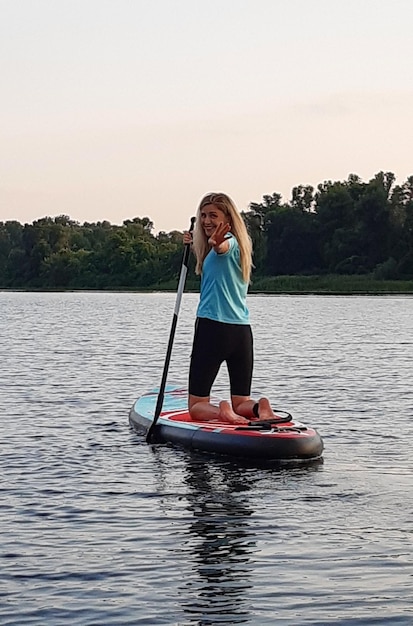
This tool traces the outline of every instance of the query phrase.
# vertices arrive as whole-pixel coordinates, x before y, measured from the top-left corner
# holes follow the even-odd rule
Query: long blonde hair
[[[196,257],[196,266],[195,271],[199,276],[202,272],[203,263],[211,248],[208,243],[208,239],[202,227],[201,220],[201,213],[203,208],[208,205],[213,205],[222,211],[228,219],[231,227],[231,233],[237,240],[240,251],[240,265],[243,278],[246,283],[250,282],[252,266],[252,243],[245,224],[233,201],[225,193],[209,193],[203,197],[197,210],[196,219],[193,236],[193,251]]]

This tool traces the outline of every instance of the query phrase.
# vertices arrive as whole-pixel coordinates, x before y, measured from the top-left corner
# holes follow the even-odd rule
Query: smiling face
[[[202,207],[200,214],[201,223],[205,233],[208,238],[212,235],[219,224],[221,223],[225,224],[230,222],[228,217],[223,210],[212,204],[208,204]]]

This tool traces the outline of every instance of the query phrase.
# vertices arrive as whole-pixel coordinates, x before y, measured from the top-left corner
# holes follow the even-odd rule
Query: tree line
[[[347,275],[368,274],[380,279],[413,279],[413,175],[399,186],[392,172],[380,172],[365,183],[357,175],[351,174],[346,181],[324,181],[315,189],[309,185],[293,187],[290,201],[283,202],[280,194],[264,195],[261,203],[250,203],[249,210],[242,213],[253,242],[255,277],[336,274]],[[17,221],[0,222],[0,288],[19,289],[138,289],[160,287],[177,280],[182,260],[182,233],[178,231],[153,233],[153,222],[147,217],[125,220],[122,225],[113,225],[107,221],[80,224],[64,214],[54,218],[44,217],[24,226]]]

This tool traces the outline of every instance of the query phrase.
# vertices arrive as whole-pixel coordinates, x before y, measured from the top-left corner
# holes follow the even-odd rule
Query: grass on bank
[[[321,276],[295,276],[253,277],[248,293],[289,294],[366,294],[413,293],[413,280],[380,280],[367,275],[325,275]],[[150,286],[147,291],[176,291],[177,287],[176,279]],[[185,292],[199,291],[199,279],[187,277]]]
[[[413,280],[395,280],[379,279],[366,275],[315,275],[313,276],[283,276],[265,277],[253,276],[252,282],[249,289],[249,294],[309,294],[332,295],[358,295],[413,294]],[[145,287],[138,287],[134,285],[97,287],[61,287],[47,288],[43,287],[12,289],[10,291],[38,291],[42,292],[53,291],[106,291],[129,292],[177,292],[178,278],[167,281],[154,283]],[[196,277],[188,276],[185,287],[185,292],[199,292],[200,280]],[[8,291],[11,289],[0,286],[0,291]]]
[[[253,279],[250,289],[250,293],[287,293],[291,294],[300,293],[341,294],[373,294],[396,293],[413,293],[413,280],[379,280],[367,275],[327,275],[323,276],[281,276],[257,278]]]

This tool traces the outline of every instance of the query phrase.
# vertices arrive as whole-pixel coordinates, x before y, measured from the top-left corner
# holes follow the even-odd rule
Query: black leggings
[[[230,381],[231,395],[250,396],[253,365],[253,339],[250,325],[222,323],[205,318],[197,318],[196,322],[189,376],[189,394],[207,398],[210,394],[212,386],[222,363],[226,360]]]

